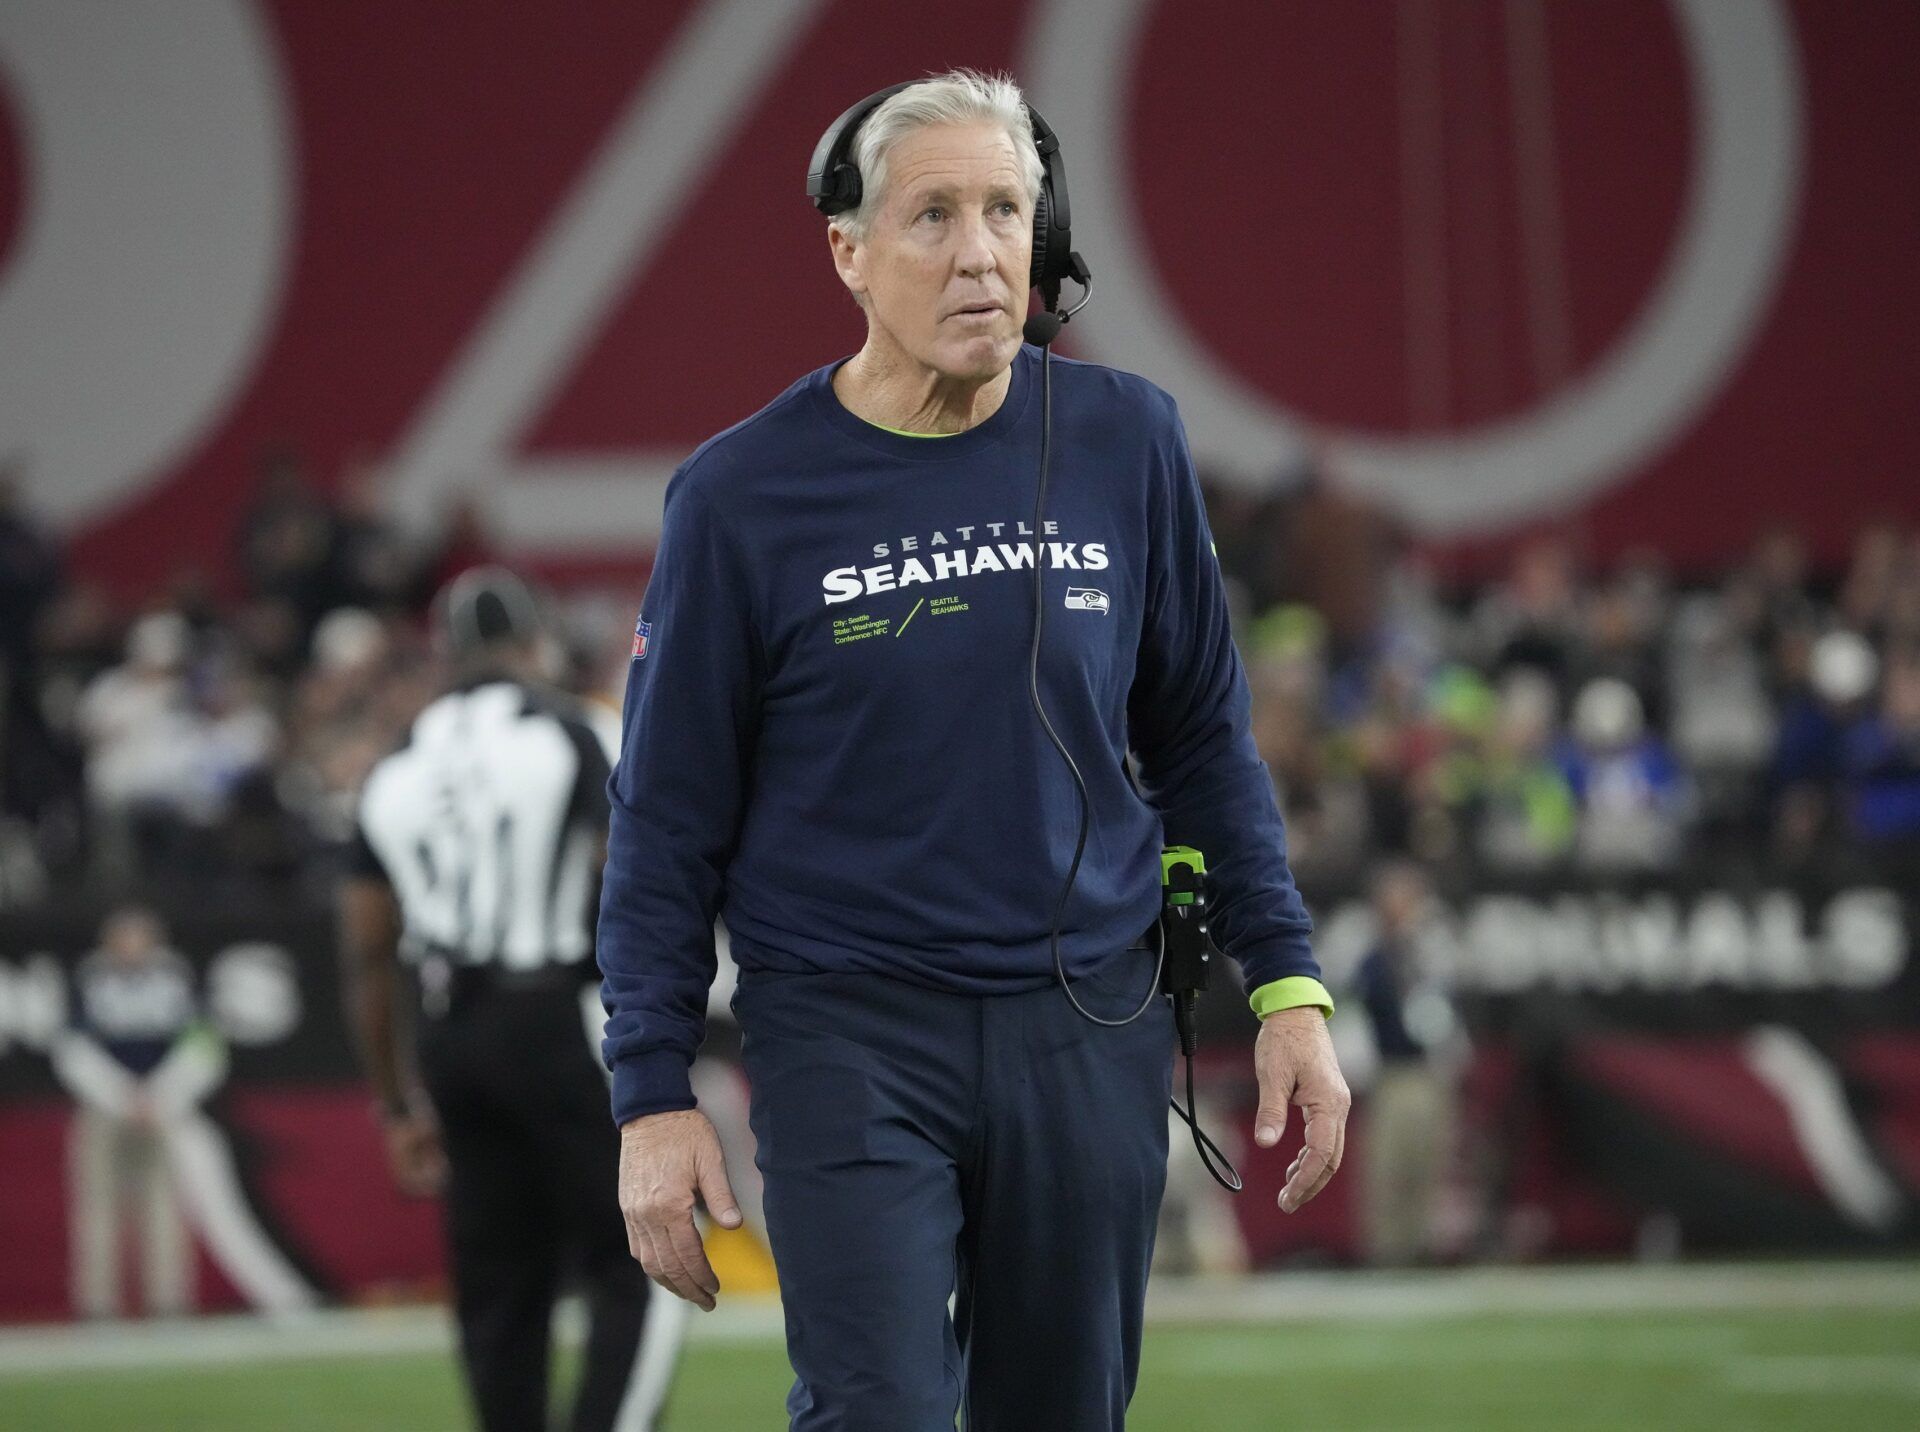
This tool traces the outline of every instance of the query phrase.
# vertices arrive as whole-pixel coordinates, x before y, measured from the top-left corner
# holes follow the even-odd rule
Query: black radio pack
[[[1193,1060],[1197,1044],[1195,1007],[1198,995],[1207,989],[1214,956],[1219,952],[1212,939],[1208,921],[1209,906],[1204,855],[1190,846],[1171,846],[1162,849],[1161,965],[1160,990],[1171,1000],[1181,1051],[1185,1059],[1187,1104],[1183,1110],[1176,1100],[1171,1106],[1191,1130],[1199,1156],[1212,1178],[1231,1191],[1240,1192],[1243,1183],[1229,1159],[1200,1127],[1194,1105]]]

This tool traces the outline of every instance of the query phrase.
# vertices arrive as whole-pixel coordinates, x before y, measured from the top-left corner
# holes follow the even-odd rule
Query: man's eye
[[[997,206],[997,211],[1006,217],[1016,217],[1018,213],[1018,207],[1010,201],[1003,201]]]
[[[945,218],[945,211],[938,207],[931,207],[922,211],[920,216],[922,220],[930,218],[937,222]]]

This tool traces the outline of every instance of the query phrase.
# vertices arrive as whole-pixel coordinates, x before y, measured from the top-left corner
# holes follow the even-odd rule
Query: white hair
[[[858,242],[865,241],[872,218],[884,203],[888,154],[897,143],[918,129],[941,124],[995,123],[1002,127],[1012,141],[1030,214],[1038,203],[1043,169],[1021,90],[1011,76],[961,68],[914,83],[884,101],[860,124],[850,156],[863,181],[860,205],[832,217],[829,221]]]

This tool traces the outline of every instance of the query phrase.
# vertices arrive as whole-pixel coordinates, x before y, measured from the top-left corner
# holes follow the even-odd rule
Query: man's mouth
[[[975,316],[987,316],[1000,313],[1002,309],[1001,305],[989,303],[982,303],[964,307],[951,313],[948,317]]]

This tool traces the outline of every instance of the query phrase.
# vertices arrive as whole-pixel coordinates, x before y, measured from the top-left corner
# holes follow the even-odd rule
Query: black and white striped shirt
[[[488,965],[515,972],[576,963],[591,957],[608,809],[606,788],[616,734],[598,732],[581,709],[502,678],[460,688],[436,700],[416,719],[407,744],[375,767],[361,792],[356,873],[381,875],[391,884],[404,916],[403,952],[414,960],[438,954],[458,965]]]

